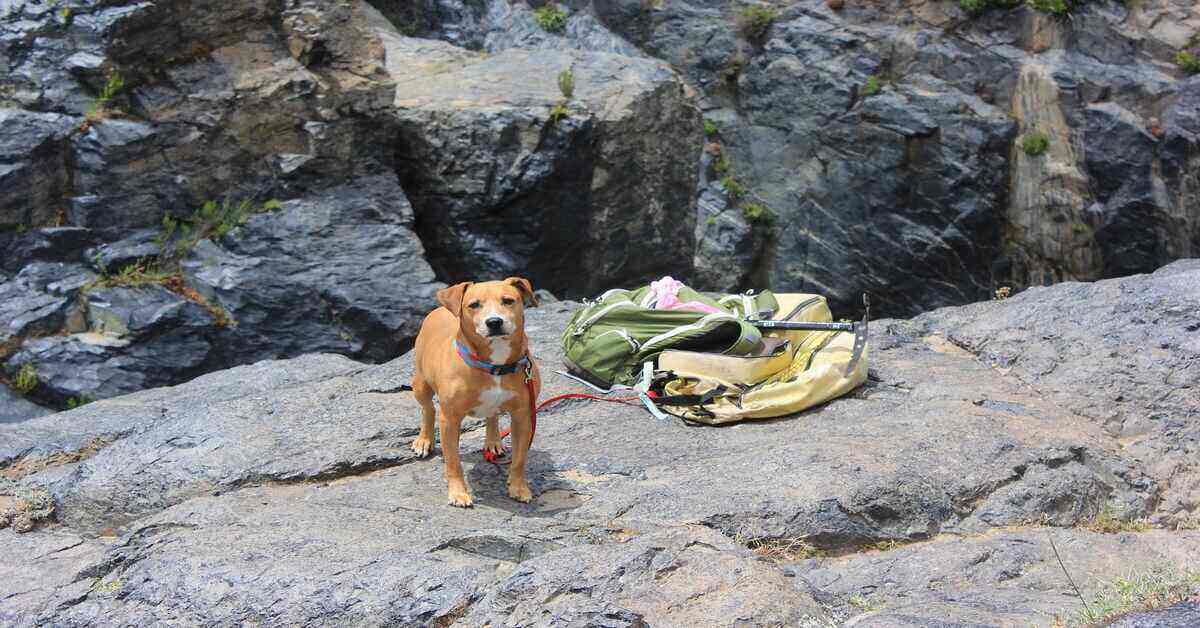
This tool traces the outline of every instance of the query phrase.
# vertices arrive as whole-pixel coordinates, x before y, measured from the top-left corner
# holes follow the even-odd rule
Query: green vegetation
[[[706,225],[711,226],[715,225],[717,222],[716,216],[711,215],[707,217],[706,221]]]
[[[544,31],[552,33],[560,33],[564,31],[566,26],[567,14],[555,4],[548,4],[533,11],[535,21]]]
[[[877,76],[872,75],[867,78],[866,83],[862,89],[862,95],[866,97],[874,95],[880,92],[881,88],[880,82]]]
[[[1151,529],[1150,524],[1143,519],[1129,519],[1111,505],[1106,505],[1092,520],[1082,525],[1082,527],[1094,532],[1110,534],[1125,532],[1144,532]]]
[[[760,44],[764,41],[769,30],[777,15],[776,11],[773,7],[755,6],[750,6],[743,9],[738,17],[739,30],[746,39],[753,43]]]
[[[159,267],[158,259],[149,260],[143,259],[126,266],[114,273],[109,273],[106,268],[101,268],[101,275],[84,285],[82,289],[86,291],[102,288],[123,287],[135,287],[147,285],[163,285],[173,273],[162,272]]]
[[[1190,568],[1164,567],[1147,572],[1139,573],[1116,579],[1108,584],[1105,589],[1074,614],[1072,624],[1080,626],[1107,624],[1120,616],[1131,612],[1164,607],[1200,594],[1200,570]]]
[[[557,125],[559,121],[569,115],[569,111],[564,102],[560,102],[555,104],[553,108],[552,108],[548,117],[548,123],[551,127]]]
[[[704,132],[707,137],[711,138],[715,136],[719,133],[719,128],[716,123],[710,120],[706,119],[703,121],[704,127]]]
[[[178,219],[168,216],[163,217],[162,228],[159,238],[160,249],[164,251],[159,257],[178,258],[185,254],[199,242],[205,239],[214,239],[222,237],[234,228],[243,225],[254,214],[279,210],[283,205],[277,200],[270,200],[260,205],[255,204],[248,200],[236,202],[227,197],[223,202],[208,201],[190,217],[185,219]],[[172,255],[166,255],[166,248],[173,243]]]
[[[729,172],[731,165],[726,155],[722,154],[713,161],[713,170],[718,175],[724,175]]]
[[[214,317],[214,325],[218,327],[235,326],[235,322],[221,306],[210,302],[185,282],[179,270],[179,262],[200,240],[220,238],[247,221],[252,215],[281,209],[282,203],[274,199],[258,204],[247,200],[237,201],[227,198],[220,203],[209,201],[187,219],[164,217],[158,241],[160,251],[157,257],[139,260],[111,273],[98,259],[94,262],[101,275],[83,287],[84,291],[102,288],[158,285],[204,307]],[[80,397],[76,402],[79,406],[92,400]]]
[[[1177,66],[1183,71],[1188,74],[1200,74],[1200,59],[1194,54],[1188,51],[1180,51],[1176,56],[1175,61]]]
[[[1029,6],[1040,11],[1057,15],[1064,15],[1070,12],[1073,7],[1067,0],[1029,0]]]
[[[107,111],[113,99],[124,89],[125,85],[124,79],[119,72],[113,71],[109,76],[101,91],[90,105],[85,117],[88,121],[93,121],[102,117],[103,113]]]
[[[22,395],[28,395],[39,384],[39,379],[35,366],[30,363],[25,363],[19,370],[17,374],[12,381],[12,388]]]
[[[1022,141],[1022,147],[1025,153],[1030,156],[1038,156],[1044,154],[1048,148],[1049,144],[1049,138],[1044,132],[1038,131],[1033,131],[1025,136]]]
[[[1090,0],[958,0],[960,7],[964,10],[976,14],[980,14],[993,9],[1009,9],[1025,5],[1042,12],[1058,16],[1067,15]]]
[[[752,202],[748,202],[742,205],[742,212],[745,219],[751,223],[759,223],[768,224],[773,222],[773,215],[767,207],[760,203]]]
[[[559,73],[557,80],[560,91],[565,99],[570,100],[573,98],[575,83],[573,73],[569,68]]]
[[[730,200],[735,202],[743,197],[746,192],[746,188],[731,174],[727,174],[720,179],[720,182]]]
[[[86,395],[81,395],[83,396],[69,398],[66,404],[68,409],[74,409],[89,404],[95,400]]]

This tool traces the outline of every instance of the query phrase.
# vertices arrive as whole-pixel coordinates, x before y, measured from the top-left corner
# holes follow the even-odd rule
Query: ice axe
[[[850,332],[855,333],[855,340],[851,359],[847,365],[846,374],[852,373],[860,359],[868,338],[868,327],[870,308],[869,295],[863,293],[864,316],[860,323],[838,322],[802,322],[767,320],[748,320],[750,324],[761,330],[785,330]]]

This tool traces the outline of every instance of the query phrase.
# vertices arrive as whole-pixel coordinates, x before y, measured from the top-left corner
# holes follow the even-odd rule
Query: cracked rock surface
[[[441,457],[416,461],[408,447],[418,428],[418,409],[407,391],[410,357],[370,366],[336,355],[311,355],[215,372],[176,387],[148,390],[0,429],[0,473],[27,489],[45,488],[56,501],[57,520],[24,534],[0,529],[0,622],[16,626],[160,623],[298,625],[623,626],[1046,625],[1079,609],[1050,545],[1051,541],[1086,597],[1098,594],[1115,578],[1143,570],[1184,570],[1200,562],[1195,463],[1200,322],[1200,262],[1176,262],[1152,275],[1034,290],[1004,301],[939,310],[912,320],[880,320],[872,324],[871,377],[860,391],[797,417],[713,429],[654,420],[641,409],[620,404],[567,402],[543,411],[528,468],[536,499],[526,506],[505,497],[503,472],[482,460],[480,423],[470,423],[461,444],[477,507],[463,511],[446,506]],[[559,375],[558,333],[577,304],[563,300],[529,312],[527,328],[546,375],[544,398],[577,388]],[[1102,513],[1145,522],[1148,531],[1107,534],[1086,529]],[[1186,603],[1165,612],[1189,617]]]

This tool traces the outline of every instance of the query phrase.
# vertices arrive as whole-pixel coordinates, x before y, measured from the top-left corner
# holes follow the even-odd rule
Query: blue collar
[[[455,348],[466,364],[475,368],[487,371],[491,374],[497,376],[511,374],[523,369],[529,361],[528,355],[526,354],[516,361],[508,364],[498,365],[484,361],[475,356],[468,348],[464,346],[455,339],[454,342]]]

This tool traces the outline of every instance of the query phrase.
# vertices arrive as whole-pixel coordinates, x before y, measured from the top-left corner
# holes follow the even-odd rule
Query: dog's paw
[[[469,492],[464,490],[460,490],[450,489],[448,496],[448,504],[456,507],[469,508],[473,506],[473,500]]]
[[[532,499],[532,491],[526,480],[519,481],[510,481],[508,484],[508,494],[510,498],[523,503],[529,503]]]
[[[419,436],[411,443],[411,448],[418,457],[423,458],[428,456],[431,454],[433,447],[433,439]]]
[[[506,452],[506,449],[500,440],[496,440],[494,443],[490,442],[485,442],[483,450],[491,454],[495,457],[499,458],[504,456]]]

